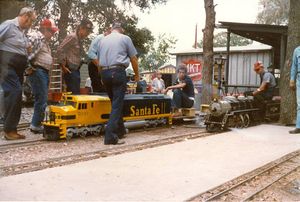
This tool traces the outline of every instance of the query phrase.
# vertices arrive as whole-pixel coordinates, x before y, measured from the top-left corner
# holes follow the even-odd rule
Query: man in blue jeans
[[[289,131],[290,134],[296,134],[300,133],[300,46],[299,46],[294,50],[293,57],[293,58],[291,66],[290,81],[290,87],[292,90],[296,90],[297,108],[296,127],[294,130]]]
[[[29,45],[26,37],[24,32],[31,27],[32,24],[36,17],[35,11],[29,7],[25,7],[20,10],[18,17],[11,20],[7,20],[0,25],[0,70],[1,76],[0,83],[4,92],[4,106],[5,110],[4,115],[4,135],[7,140],[25,139],[25,136],[17,133],[17,126],[19,122],[21,114],[22,90],[23,77],[24,71],[28,64],[27,64]]]
[[[133,44],[131,38],[123,34],[123,30],[124,31],[119,22],[115,22],[112,26],[111,34],[108,35],[102,38],[98,51],[98,57],[100,66],[102,70],[101,75],[107,93],[111,101],[112,105],[111,111],[105,132],[104,144],[108,145],[111,144],[113,145],[126,143],[118,140],[125,135],[125,128],[123,120],[123,106],[124,98],[126,90],[126,82],[127,82],[125,69],[129,66],[129,63],[131,63],[135,74],[135,81],[139,81],[138,64],[137,58],[136,56],[137,52]]]
[[[42,133],[43,129],[42,122],[44,118],[44,113],[47,105],[48,97],[48,88],[49,78],[48,73],[51,68],[53,64],[53,60],[49,43],[54,34],[58,29],[55,25],[54,21],[47,18],[41,21],[39,31],[31,33],[28,36],[30,42],[32,47],[32,51],[28,58],[30,62],[32,67],[28,68],[27,71],[32,88],[33,93],[35,101],[34,104],[34,112],[30,126],[30,130],[35,133]]]

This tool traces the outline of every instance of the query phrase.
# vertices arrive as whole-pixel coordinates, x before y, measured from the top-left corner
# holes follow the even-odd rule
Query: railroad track
[[[2,176],[14,175],[29,172],[40,170],[47,168],[55,167],[85,161],[121,154],[127,152],[131,152],[151,148],[183,141],[190,139],[200,138],[217,134],[218,133],[196,132],[186,134],[173,137],[169,137],[161,139],[153,140],[141,143],[138,143],[130,145],[116,146],[112,148],[106,148],[91,152],[61,157],[31,162],[8,166],[4,166],[0,167],[0,172]]]
[[[29,128],[30,124],[31,123],[20,123],[19,125],[18,123],[17,129],[20,130],[25,130]],[[0,127],[0,131],[3,131],[4,127],[3,129],[3,124],[1,124]]]
[[[300,150],[299,150],[286,155],[281,158],[253,171],[232,180],[224,184],[211,189],[200,194],[194,197],[187,200],[188,201],[245,201],[255,200],[258,195],[280,180],[294,172],[300,168]]]
[[[48,142],[44,139],[39,139],[37,140],[31,140],[27,141],[29,140],[18,142],[11,142],[7,144],[0,145],[0,154],[5,151],[9,149],[11,149],[21,147],[28,146],[39,145],[45,143],[46,143]]]

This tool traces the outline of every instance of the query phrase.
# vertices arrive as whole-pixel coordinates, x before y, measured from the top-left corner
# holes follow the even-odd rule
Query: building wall
[[[267,71],[267,67],[271,64],[272,55],[271,50],[261,50],[263,51],[249,52],[234,52],[230,53],[229,66],[228,85],[259,85],[260,79],[258,75],[253,71],[253,64],[258,60],[262,61]],[[199,54],[183,55],[177,55],[176,60],[176,64],[177,66],[187,61],[192,59],[200,61],[203,65],[203,53],[197,53]],[[219,54],[218,53],[213,56],[218,58]],[[225,54],[224,52],[223,56],[224,58]],[[224,72],[221,73],[224,74]]]
[[[259,86],[260,82],[260,78],[253,70],[253,64],[258,60],[263,62],[266,71],[267,71],[267,67],[271,65],[272,59],[272,48],[252,49],[248,50],[242,47],[239,47],[238,50],[234,50],[230,52],[229,65],[228,85],[245,86]],[[187,52],[187,53],[182,52],[178,54],[175,53],[176,57],[176,67],[180,64],[186,63],[188,61],[199,61],[203,66],[203,52],[201,51],[197,52],[195,51],[191,53]],[[196,88],[195,92],[200,92],[196,94],[194,108],[199,109],[201,104],[201,100],[202,80],[200,82],[198,81],[194,82],[195,88]],[[219,57],[221,53],[223,57],[226,57],[226,53],[225,48],[215,50],[214,58]],[[212,87],[213,93],[212,97],[217,97],[218,95],[217,85],[215,81],[212,81],[213,86]],[[239,92],[253,90],[253,88],[238,88]],[[214,79],[215,74],[217,74],[217,64],[213,67],[215,72],[211,77]],[[232,88],[228,88],[228,92],[231,93],[235,92],[235,88],[230,87]],[[226,66],[222,68],[221,76],[225,75]]]

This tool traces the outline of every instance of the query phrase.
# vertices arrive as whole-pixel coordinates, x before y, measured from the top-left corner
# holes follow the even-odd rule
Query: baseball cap
[[[263,68],[263,63],[260,61],[258,61],[254,63],[254,71],[258,71],[262,66]]]
[[[53,33],[57,32],[59,30],[55,25],[54,21],[51,19],[46,18],[44,19],[40,22],[40,27],[44,28],[51,29]]]

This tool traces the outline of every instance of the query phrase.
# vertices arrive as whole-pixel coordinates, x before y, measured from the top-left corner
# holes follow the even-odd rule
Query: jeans
[[[64,76],[65,82],[67,86],[67,92],[72,92],[72,94],[77,95],[81,94],[80,93],[80,81],[81,83],[80,76],[80,71],[78,70],[71,70],[70,69],[71,73],[65,73]]]
[[[297,108],[296,124],[296,125],[297,126],[295,127],[300,129],[300,74],[297,74],[296,83],[296,92]]]
[[[180,89],[176,89],[173,91],[173,95],[172,106],[176,108],[189,108],[193,107],[194,103],[194,101],[190,99],[189,99],[188,95],[181,90]]]
[[[105,138],[104,143],[107,144],[113,143],[117,143],[119,138],[125,134],[125,128],[123,120],[123,108],[124,100],[126,89],[126,73],[124,69],[122,68],[117,68],[113,69],[103,70],[101,73],[102,80],[106,89],[108,95],[111,101],[112,107],[108,123],[105,132]]]
[[[100,76],[96,65],[92,62],[91,61],[88,65],[88,70],[89,76],[91,80],[91,82],[92,88],[94,93],[101,92],[105,92],[104,86],[103,85],[101,81],[101,76]]]
[[[17,126],[19,122],[21,113],[22,93],[22,89],[23,75],[24,69],[23,72],[19,71],[17,73],[14,69],[10,68],[9,68],[6,76],[4,79],[3,83],[1,84],[4,92],[4,104],[5,108],[4,117],[4,130],[6,133],[14,131],[17,131]]]
[[[23,76],[25,68],[27,67],[27,58],[26,56],[13,53],[4,51],[0,51],[0,67],[3,71],[4,68],[6,71],[5,75],[0,76],[3,77],[3,81],[1,81],[1,85],[4,93],[4,110],[5,108],[4,117],[4,130],[6,133],[14,131],[17,131],[17,126],[19,122],[21,113],[22,91]]]
[[[48,86],[49,80],[48,71],[45,70],[41,68],[37,68],[35,72],[31,75],[29,77],[30,82],[32,87],[32,91],[34,96],[35,101],[34,104],[34,112],[31,123],[33,126],[37,127],[41,126],[41,122],[44,120],[44,115],[47,104],[48,96]]]

